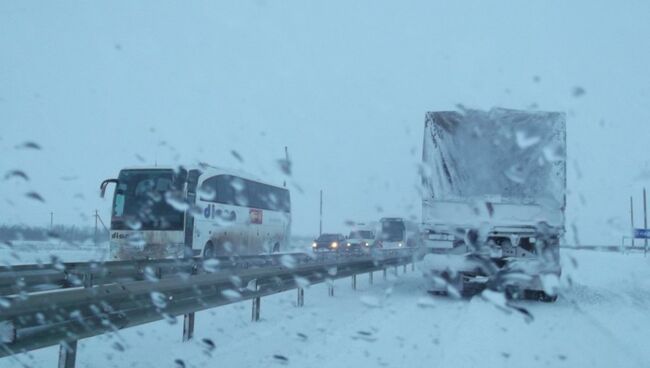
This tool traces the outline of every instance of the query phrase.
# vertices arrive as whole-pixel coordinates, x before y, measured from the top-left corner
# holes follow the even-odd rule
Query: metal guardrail
[[[644,247],[636,246],[607,245],[565,245],[560,247],[561,249],[586,250],[607,251],[612,252],[617,252],[637,250],[642,251],[646,249]]]
[[[290,257],[291,261],[300,264],[333,260],[346,259],[365,255],[358,252],[324,252],[314,254],[294,253],[248,256],[219,257],[206,262],[200,257],[191,258],[123,261],[54,263],[7,266],[0,266],[0,296],[29,292],[46,291],[56,289],[80,287],[130,281],[147,280],[154,280],[186,274],[214,273],[218,271],[228,271],[238,268],[247,268],[276,266],[282,264],[284,257]],[[374,254],[378,256],[393,250],[384,250]]]
[[[4,307],[0,308],[0,357],[54,345],[61,344],[60,367],[74,367],[74,356],[77,340],[176,316],[185,315],[184,340],[192,336],[194,312],[240,301],[253,299],[253,320],[259,319],[260,297],[298,288],[298,306],[302,305],[304,283],[314,284],[328,280],[352,276],[355,288],[357,275],[413,262],[419,249],[408,249],[386,250],[372,254],[319,254],[315,256],[303,254],[245,257],[221,260],[219,269],[210,268],[200,259],[117,262],[110,262],[103,264],[80,263],[59,265],[39,269],[34,266],[21,266],[0,270],[0,289],[14,293],[22,287],[22,293],[15,295],[3,294]],[[39,291],[44,285],[59,286],[53,290]],[[17,282],[9,283],[12,274],[21,279]]]
[[[56,263],[8,266],[0,266],[0,295],[9,295],[18,293],[44,291],[48,290],[106,284],[116,282],[147,280],[152,280],[176,276],[183,273],[192,274],[206,272],[206,268],[202,258],[121,261]],[[215,272],[215,268],[222,270],[227,270],[237,267],[260,267],[277,264],[285,254],[277,255],[221,257],[209,261],[209,272]],[[307,254],[294,254],[290,257],[305,258]]]

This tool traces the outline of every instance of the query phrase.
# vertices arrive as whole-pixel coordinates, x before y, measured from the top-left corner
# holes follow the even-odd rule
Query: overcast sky
[[[0,175],[17,168],[29,174],[29,183],[17,178],[0,181],[0,223],[48,224],[51,210],[57,223],[88,224],[95,209],[108,221],[110,202],[97,198],[100,180],[116,176],[121,167],[148,164],[192,164],[198,161],[242,169],[280,184],[284,179],[275,162],[283,156],[283,147],[288,145],[294,168],[292,191],[294,233],[308,235],[318,232],[318,190],[325,190],[325,230],[345,230],[344,220],[372,220],[384,216],[420,216],[417,165],[420,161],[425,111],[455,109],[457,104],[484,109],[496,106],[562,111],[567,112],[568,168],[569,189],[567,227],[577,226],[582,243],[618,242],[629,228],[629,195],[636,195],[640,220],[640,196],[642,185],[650,185],[650,46],[650,1],[502,1],[466,1],[241,1],[139,1],[83,2],[3,1],[0,5]],[[15,148],[26,141],[37,142],[43,150]],[[42,194],[45,204],[24,196],[30,190]],[[241,164],[230,154],[235,149],[245,160]],[[576,86],[585,90],[584,95],[574,96]],[[572,230],[566,240],[573,242]]]

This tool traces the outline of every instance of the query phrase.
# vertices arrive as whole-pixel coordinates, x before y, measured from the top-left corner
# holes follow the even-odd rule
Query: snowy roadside
[[[103,261],[108,259],[108,242],[96,244],[91,242],[79,243],[69,243],[61,241],[14,241],[9,245],[4,243],[0,243],[0,265],[7,265],[31,264],[44,263],[52,263],[53,258],[65,262]]]
[[[468,301],[428,296],[421,272],[408,272],[384,281],[378,272],[371,287],[365,275],[358,278],[358,291],[351,290],[349,279],[337,280],[335,297],[328,297],[326,285],[315,285],[306,290],[304,308],[295,307],[295,291],[262,298],[262,321],[250,323],[250,302],[243,302],[198,313],[196,319],[196,339],[189,343],[181,343],[181,319],[175,324],[159,322],[80,341],[78,367],[175,367],[181,360],[185,367],[223,366],[246,367],[285,365],[304,367],[356,367],[375,366],[398,367],[410,366],[499,367],[637,367],[650,365],[650,352],[645,347],[650,317],[650,259],[638,254],[564,250],[563,292],[557,303],[517,302],[532,314],[535,319],[528,321],[518,313],[503,311],[478,296]],[[2,367],[39,366],[55,366],[58,349],[53,347],[0,360]]]

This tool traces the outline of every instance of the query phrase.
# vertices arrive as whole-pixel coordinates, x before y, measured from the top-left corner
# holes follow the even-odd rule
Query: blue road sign
[[[650,229],[634,229],[634,230],[633,234],[634,238],[646,239],[650,239]]]

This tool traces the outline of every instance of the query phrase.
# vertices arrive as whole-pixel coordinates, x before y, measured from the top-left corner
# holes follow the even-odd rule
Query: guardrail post
[[[385,267],[383,270],[383,279],[386,280],[387,278],[387,270]]]
[[[83,274],[83,280],[82,280],[84,289],[85,288],[88,288],[92,287],[93,279],[93,274],[90,272],[88,272]]]
[[[415,263],[414,260],[411,264],[411,271],[415,271]]]
[[[356,285],[357,277],[356,273],[354,276],[353,274],[351,279],[352,285],[352,289],[355,290],[356,290]]]
[[[261,299],[261,297],[257,296],[259,297],[255,297],[252,301],[252,321],[255,322],[259,321],[260,317]],[[256,292],[259,291],[259,286],[257,282],[257,280],[255,280],[254,288]]]
[[[298,288],[297,291],[297,306],[299,307],[303,307],[304,305],[304,289],[302,288]]]
[[[396,277],[398,274],[398,266],[396,265],[394,267],[394,271]]]
[[[373,272],[371,272],[373,271],[369,272],[369,284],[372,285],[373,283]]]
[[[331,284],[328,284],[328,294],[331,298],[332,297],[334,296],[334,287],[333,283],[329,283]]]
[[[190,341],[193,337],[194,333],[195,317],[195,312],[184,314],[183,331],[183,342]],[[192,269],[191,274],[194,275],[197,273],[197,268],[195,264]],[[158,268],[159,272],[159,279],[161,278],[162,274],[161,270],[162,269]]]
[[[75,366],[77,346],[77,340],[69,342],[64,342],[60,344],[59,357],[58,368],[74,368]]]
[[[184,314],[183,333],[183,342],[186,342],[192,339],[193,337],[194,330],[195,314],[194,312],[190,312],[192,313]]]
[[[407,266],[406,262],[403,266],[403,273],[406,273],[407,271]]]

